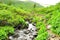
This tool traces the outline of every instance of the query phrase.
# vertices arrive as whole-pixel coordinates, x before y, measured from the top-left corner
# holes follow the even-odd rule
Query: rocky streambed
[[[14,35],[10,36],[9,37],[10,40],[34,40],[34,39],[37,35],[37,30],[35,26],[33,25],[31,24],[33,23],[25,22],[29,24],[27,25],[29,25],[27,29],[16,30]]]

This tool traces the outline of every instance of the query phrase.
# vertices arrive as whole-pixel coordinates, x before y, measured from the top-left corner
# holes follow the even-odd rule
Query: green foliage
[[[37,17],[35,15],[32,21],[32,22],[37,23],[40,19],[40,17]]]
[[[38,35],[35,40],[47,40],[48,34],[47,29],[46,31],[46,26],[42,23],[38,23],[37,27],[38,26],[40,26],[40,28],[38,32]]]
[[[21,9],[16,9],[15,7],[6,5],[5,7],[5,4],[1,4],[0,6],[3,8],[0,10],[0,20],[5,20],[5,21],[13,26],[14,26],[20,23],[21,25],[21,23],[24,24],[26,24],[23,22],[25,22],[23,18],[21,17],[25,14],[23,13],[27,13],[23,10]],[[6,10],[6,8],[7,8],[7,9]],[[12,9],[11,10],[11,8],[12,8]]]
[[[15,25],[21,23],[25,22],[24,21],[24,20],[20,15],[16,15],[15,13],[15,15],[10,12],[11,11],[4,10],[0,10],[0,20],[4,20],[8,23],[14,26]]]
[[[48,25],[48,24],[52,26],[50,30],[56,34],[60,36],[60,29],[59,31],[60,27],[60,4],[59,3],[53,6],[48,7],[39,9],[35,9],[35,12],[38,14],[43,14],[44,16],[45,24]],[[43,35],[41,34],[42,32],[44,36],[44,31],[47,33],[48,32],[44,30],[45,28],[40,26],[42,25],[39,21],[37,24],[37,28],[41,28],[40,29],[38,32],[38,34]],[[36,40],[45,40],[48,38],[45,39],[43,39],[45,38],[41,36],[37,36]],[[46,36],[47,37],[48,33]],[[42,22],[44,22],[43,20]],[[40,24],[40,25],[39,26],[39,24]]]
[[[47,40],[48,36],[47,32],[46,32],[42,33],[42,34],[37,36],[35,40]]]
[[[10,5],[11,5],[17,8],[17,7],[23,9],[23,10],[31,12],[34,8],[35,3],[36,4],[36,8],[44,7],[39,4],[31,1],[24,1],[12,0],[3,0],[1,1],[0,2]]]
[[[26,27],[28,25],[25,23],[25,19],[27,21],[32,21],[30,22],[35,23],[38,30],[38,34],[36,38],[34,39],[37,40],[47,40],[48,36],[48,31],[47,33],[46,25],[48,25],[48,24],[52,26],[50,30],[56,34],[60,36],[60,29],[59,31],[60,27],[60,3],[57,4],[53,6],[47,7],[46,8],[41,6],[38,4],[34,2],[28,2],[16,1],[12,1],[8,2],[10,1],[8,0],[9,1],[5,0],[4,1],[0,1],[0,40],[7,40],[8,39],[8,35],[9,33],[13,34],[15,29],[13,27],[20,25],[22,26],[21,29]],[[34,9],[34,4],[36,7]],[[35,4],[36,4],[37,5],[35,5]]]
[[[60,30],[59,32],[60,26],[60,17],[59,19],[60,15],[60,12],[57,12],[57,14],[54,14],[48,22],[49,22],[49,24],[53,25],[52,26],[51,30],[55,33],[59,35],[60,35]],[[54,13],[54,12],[53,11],[53,13]],[[56,13],[56,12],[55,11],[55,13]],[[56,15],[58,16],[55,16]],[[50,21],[50,20],[51,20],[52,21]]]
[[[0,40],[4,40],[8,39],[8,35],[9,33],[12,34],[14,33],[14,28],[11,26],[0,26]]]
[[[8,34],[10,34],[8,33],[13,34],[15,29],[14,28],[16,25],[17,27],[19,23],[22,27],[21,28],[21,29],[26,27],[27,25],[25,22],[25,21],[22,16],[25,14],[23,13],[27,13],[23,10],[18,8],[18,9],[13,6],[9,6],[5,4],[2,4],[1,2],[0,7],[0,40],[7,40],[8,38]]]
[[[42,22],[37,22],[36,25],[37,29],[38,27],[39,29],[42,24]]]

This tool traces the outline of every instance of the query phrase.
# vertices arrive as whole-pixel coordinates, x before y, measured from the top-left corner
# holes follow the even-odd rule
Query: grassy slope
[[[37,3],[30,1],[24,1],[26,2],[20,1],[7,1],[9,0],[5,1],[7,0],[4,1],[2,2],[10,5],[11,4],[13,6],[18,7],[26,11],[32,11],[34,8],[34,4],[36,4],[36,8],[44,7],[42,6]]]
[[[35,10],[33,11],[33,14],[28,11],[25,10],[25,8],[27,8],[27,7],[23,7],[23,9],[22,9],[18,7],[16,8],[16,6],[12,6],[13,4],[12,5],[0,4],[0,12],[1,12],[0,14],[1,14],[0,20],[4,20],[5,17],[4,17],[5,15],[11,15],[11,17],[12,19],[11,20],[7,20],[7,18],[8,16],[6,16],[6,19],[9,24],[14,24],[14,25],[11,26],[14,26],[15,25],[14,22],[16,22],[18,24],[20,22],[22,24],[23,21],[23,25],[26,25],[24,24],[25,22],[24,20],[32,21],[31,22],[36,24],[36,26],[38,30],[38,36],[35,38],[35,40],[47,40],[47,37],[48,37],[47,29],[46,29],[46,25],[52,25],[52,28],[50,30],[55,33],[55,34],[60,35],[60,32],[59,29],[60,29],[60,21],[59,20],[60,20],[59,18],[60,18],[60,4],[58,4],[54,6],[50,6],[50,7],[44,8],[44,7],[43,8],[36,8],[34,9],[32,6],[33,10]],[[16,21],[14,17],[16,16]],[[4,33],[4,30],[3,30],[3,33]],[[0,36],[2,38],[2,35]],[[6,36],[3,36],[3,37],[6,37]],[[2,13],[4,13],[4,15]],[[8,25],[10,27],[10,25]],[[16,14],[18,14],[16,15]],[[58,15],[56,16],[56,15]],[[1,18],[1,17],[3,17]],[[2,18],[4,18],[2,19]],[[12,21],[12,20],[14,20]],[[57,24],[59,24],[57,25]],[[10,31],[12,31],[10,30]],[[6,34],[6,35],[8,35]],[[18,3],[17,4],[18,4]],[[18,5],[19,6],[19,5]],[[24,6],[24,5],[23,5]],[[29,8],[29,7],[28,7]],[[51,21],[50,20],[51,20]],[[1,33],[2,33],[2,32]],[[4,34],[3,34],[4,35]],[[1,40],[1,39],[0,40]]]
[[[0,15],[1,17],[0,18],[1,21],[3,21],[1,22],[2,25],[0,25],[3,32],[3,33],[0,31],[1,32],[1,35],[0,36],[1,39],[0,40],[3,40],[4,39],[5,40],[6,39],[7,40],[8,39],[8,35],[9,33],[13,33],[15,31],[13,30],[14,28],[13,28],[15,25],[17,25],[17,24],[22,24],[22,28],[25,26],[25,21],[24,20],[31,21],[32,23],[37,23],[38,24],[38,27],[37,28],[39,27],[40,28],[39,25],[40,25],[40,23],[38,23],[40,21],[42,20],[41,17],[39,17],[40,15],[35,13],[34,14],[31,13],[29,11],[27,12],[27,11],[25,11],[23,9],[21,9],[18,7],[17,9],[16,7],[10,5],[10,6],[9,5],[3,4],[2,3],[0,4],[0,11],[1,13],[0,13],[1,15]],[[5,25],[6,27],[9,27],[7,28],[8,31],[8,29],[10,26],[13,27],[9,30],[10,32],[7,31],[7,32],[5,32],[6,30],[3,30],[3,29],[5,29]],[[44,31],[45,29],[43,30],[43,28],[45,28],[45,26],[43,26],[43,28],[41,30],[43,31],[42,33],[46,32]],[[4,24],[4,26],[2,27],[3,23],[2,22],[6,21],[6,23]],[[37,15],[39,15],[38,18]],[[2,37],[2,35],[5,35]],[[7,14],[8,16],[6,16]],[[42,25],[44,25],[43,23]],[[2,34],[5,33],[5,34]],[[45,35],[46,33],[44,34]],[[8,23],[6,24],[6,23]],[[3,18],[3,19],[2,19]],[[8,25],[9,24],[9,25]],[[36,25],[37,26],[37,25]],[[40,31],[39,31],[40,32]],[[6,34],[6,35],[5,34]],[[40,34],[41,35],[41,34]],[[3,37],[4,37],[4,38]],[[45,39],[46,39],[46,38]]]
[[[40,14],[44,14],[44,22],[46,25],[51,25],[50,31],[52,31],[53,33],[57,35],[60,36],[60,30],[59,29],[60,29],[60,21],[59,20],[60,20],[60,3],[57,4],[53,6],[47,7],[46,8],[38,9],[38,10],[36,9],[36,11],[35,12]],[[42,40],[44,40],[44,36],[43,36]],[[39,38],[37,39],[40,40]],[[39,37],[39,36],[38,36]],[[42,37],[42,36],[41,37]]]
[[[14,28],[14,27],[18,26],[19,23],[22,27],[19,28],[25,28],[26,26],[24,25],[26,25],[25,21],[21,15],[20,17],[21,12],[22,14],[27,13],[23,10],[18,8],[17,10],[15,7],[11,6],[9,6],[5,4],[0,3],[0,34],[1,32],[0,36],[0,40],[7,40],[8,39],[8,35],[9,33],[13,34],[15,29]]]

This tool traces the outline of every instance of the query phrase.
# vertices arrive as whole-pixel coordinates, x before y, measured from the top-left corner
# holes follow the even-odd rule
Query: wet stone
[[[28,28],[26,29],[16,30],[14,36],[13,35],[8,37],[10,38],[8,39],[13,40],[34,40],[34,39],[37,35],[37,31],[35,30],[37,30],[35,26],[30,23],[27,22],[27,24],[29,24]]]

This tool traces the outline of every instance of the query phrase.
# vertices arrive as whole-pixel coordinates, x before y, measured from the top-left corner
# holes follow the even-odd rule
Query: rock
[[[29,33],[29,30],[24,30],[24,33],[27,34]]]
[[[36,27],[31,24],[31,23],[29,25],[27,29],[21,29],[21,30],[17,30],[15,31],[15,34],[18,34],[10,37],[11,40],[34,40],[34,39],[37,36],[37,31],[36,31],[37,30]],[[27,22],[28,23],[28,22]],[[19,36],[18,36],[19,35]],[[15,37],[16,36],[16,37]]]
[[[9,39],[12,40],[14,38],[11,36],[9,36]]]
[[[50,37],[54,38],[57,36],[53,35]]]
[[[47,29],[50,29],[52,26],[51,25],[47,25]]]
[[[18,38],[19,36],[20,35],[16,34],[12,36],[15,38]]]

